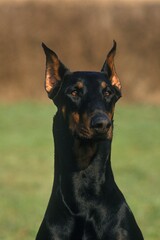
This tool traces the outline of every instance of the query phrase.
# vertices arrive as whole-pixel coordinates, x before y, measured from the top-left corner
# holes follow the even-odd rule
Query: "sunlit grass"
[[[15,240],[19,239],[28,240],[33,240],[38,229],[48,202],[51,190],[53,178],[53,156],[52,123],[52,118],[56,109],[51,102],[47,104],[43,103],[24,103],[5,105],[0,105],[0,159],[1,163],[0,172],[0,194],[1,198],[0,205],[1,212],[0,223],[0,240]],[[117,183],[124,194],[144,234],[145,239],[156,240],[160,238],[159,230],[160,222],[160,196],[159,192],[160,180],[159,176],[160,168],[160,152],[159,148],[160,144],[160,110],[158,107],[146,106],[121,106],[120,103],[116,110],[114,135],[112,151],[112,162],[115,178]]]

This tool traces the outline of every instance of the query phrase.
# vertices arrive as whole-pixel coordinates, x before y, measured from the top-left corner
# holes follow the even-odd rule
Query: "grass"
[[[0,194],[1,198],[0,205],[1,212],[0,223],[1,240],[15,240],[19,239],[28,240],[34,239],[48,202],[51,190],[53,178],[53,146],[51,129],[53,112],[55,112],[55,107],[50,103],[21,102],[16,104],[0,105],[0,131],[1,135],[0,146],[0,158],[1,162],[0,173]],[[159,192],[160,180],[159,176],[160,168],[160,153],[159,149],[160,143],[160,108],[155,106],[119,105],[116,111],[114,137],[112,152],[112,163],[116,180],[118,184],[125,196],[143,232],[145,239],[154,240],[160,239],[159,227],[160,225],[160,196]]]

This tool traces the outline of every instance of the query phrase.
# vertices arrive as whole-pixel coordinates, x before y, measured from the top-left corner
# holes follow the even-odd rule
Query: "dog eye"
[[[78,96],[78,91],[77,90],[73,90],[71,93],[72,96],[74,97]]]
[[[106,97],[108,97],[112,95],[112,94],[111,90],[104,90],[103,95]]]

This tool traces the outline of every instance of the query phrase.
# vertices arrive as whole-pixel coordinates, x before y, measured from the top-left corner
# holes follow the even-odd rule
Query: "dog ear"
[[[113,41],[113,46],[112,48],[107,55],[107,57],[101,71],[107,73],[111,81],[111,83],[112,85],[117,87],[120,91],[121,89],[121,84],[116,72],[114,64],[114,59],[116,52],[116,45],[117,47],[116,41]]]
[[[58,57],[55,52],[54,52],[50,49],[43,43],[42,42],[42,46],[44,50],[46,57],[46,62],[45,81],[45,90],[47,91],[48,95],[49,98],[54,99],[57,95],[61,87],[64,77],[65,74],[69,71],[58,58]]]

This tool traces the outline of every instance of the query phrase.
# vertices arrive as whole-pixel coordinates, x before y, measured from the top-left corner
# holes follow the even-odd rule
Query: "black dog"
[[[111,146],[113,130],[114,105],[121,96],[121,85],[114,66],[114,58],[116,51],[116,41],[108,54],[101,72],[70,72],[61,62],[55,53],[43,44],[43,46],[46,56],[46,74],[45,87],[50,99],[52,99],[58,110],[54,119],[53,129],[55,145],[55,165],[54,184],[50,200],[42,223],[36,238],[38,240],[143,240],[142,234],[129,207],[128,206],[123,195],[115,183],[110,161],[111,155]]]

